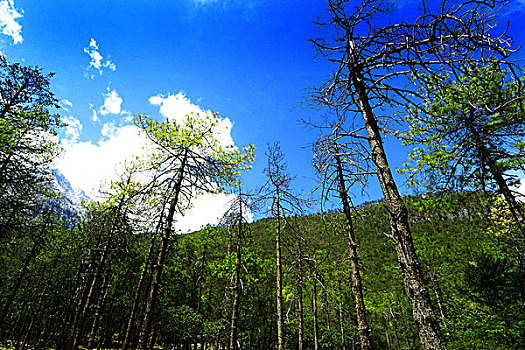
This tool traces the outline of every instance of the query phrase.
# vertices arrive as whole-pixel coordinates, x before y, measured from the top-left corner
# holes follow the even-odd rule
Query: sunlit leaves
[[[432,190],[451,188],[461,189],[470,188],[492,188],[493,172],[489,168],[489,158],[496,164],[501,174],[506,174],[512,170],[520,170],[523,166],[523,139],[525,135],[525,117],[522,104],[525,96],[521,86],[522,82],[511,79],[508,71],[502,70],[495,64],[484,66],[468,65],[463,75],[454,81],[448,76],[431,75],[424,78],[426,84],[421,92],[424,97],[424,108],[419,110],[411,109],[406,118],[410,126],[409,130],[400,134],[405,145],[417,145],[410,154],[409,161],[401,171],[409,176],[410,184],[414,186],[423,185]]]

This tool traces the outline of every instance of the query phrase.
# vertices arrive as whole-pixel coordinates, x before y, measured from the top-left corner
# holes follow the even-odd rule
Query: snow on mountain
[[[54,189],[62,195],[56,199],[53,199],[53,205],[58,214],[65,219],[74,219],[82,215],[85,211],[81,204],[82,201],[91,202],[92,200],[82,189],[74,188],[65,176],[57,169],[53,169],[54,177],[53,185]]]
[[[56,190],[64,195],[67,199],[69,201],[74,205],[79,206],[82,200],[90,202],[92,200],[82,189],[74,188],[65,176],[57,169],[53,169],[55,176],[54,186]]]

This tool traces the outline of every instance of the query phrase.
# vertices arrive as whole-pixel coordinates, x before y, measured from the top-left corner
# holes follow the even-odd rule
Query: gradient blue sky
[[[295,107],[305,99],[307,88],[320,85],[330,72],[331,66],[322,59],[315,63],[313,46],[307,40],[321,35],[313,22],[324,13],[325,0],[102,0],[0,0],[0,51],[9,61],[41,66],[46,72],[56,72],[51,88],[65,108],[60,113],[71,126],[61,132],[66,150],[75,149],[58,165],[74,185],[90,192],[106,173],[113,173],[114,167],[104,157],[115,159],[139,145],[129,126],[130,116],[143,113],[158,117],[171,113],[183,112],[184,108],[216,111],[232,123],[231,138],[238,147],[252,143],[256,145],[258,158],[253,170],[245,176],[246,188],[252,188],[262,182],[266,144],[280,141],[292,174],[297,174],[297,186],[308,192],[314,185],[310,150],[307,146],[316,135],[298,123],[299,119],[319,119],[322,112]],[[518,45],[523,38],[523,1],[513,0],[501,21],[511,20],[510,34],[514,36]],[[389,153],[393,166],[399,166],[405,159],[406,151],[393,141]],[[418,1],[402,0],[400,12],[408,16]],[[357,198],[357,202],[382,197],[375,186],[371,186],[369,198]]]

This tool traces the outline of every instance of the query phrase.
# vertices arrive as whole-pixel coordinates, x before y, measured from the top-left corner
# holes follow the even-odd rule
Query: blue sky
[[[280,141],[292,174],[297,174],[297,186],[308,192],[314,185],[310,151],[307,147],[316,135],[298,123],[299,119],[319,119],[322,112],[295,107],[305,99],[308,88],[320,85],[330,72],[332,66],[321,60],[315,63],[313,46],[307,40],[321,35],[313,22],[324,12],[325,2],[321,0],[92,0],[0,0],[0,51],[9,61],[41,66],[46,72],[56,72],[52,82],[52,90],[63,105],[61,115],[71,126],[60,133],[66,153],[57,165],[74,185],[92,193],[103,178],[110,178],[114,172],[116,160],[140,149],[140,142],[129,122],[131,116],[143,113],[159,118],[191,110],[204,112],[215,111],[225,118],[226,138],[239,147],[252,143],[257,147],[257,159],[254,169],[245,176],[246,187],[251,189],[263,181],[264,155],[267,143]],[[522,39],[522,0],[510,4],[511,33],[518,41]],[[407,152],[393,141],[389,152],[393,166],[400,166]],[[376,187],[372,186],[369,198],[357,198],[357,202],[381,197]],[[409,12],[417,1],[403,0],[403,11]],[[221,205],[219,200],[214,211]]]

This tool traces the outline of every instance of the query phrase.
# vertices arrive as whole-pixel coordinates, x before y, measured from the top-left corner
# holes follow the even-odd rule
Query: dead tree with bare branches
[[[396,14],[396,1],[376,0],[328,0],[327,13],[319,22],[325,37],[312,40],[320,56],[325,57],[336,66],[335,70],[323,85],[313,91],[312,101],[326,107],[338,116],[332,123],[328,122],[325,126],[339,126],[344,121],[348,127],[347,136],[359,141],[366,147],[384,195],[390,218],[391,232],[406,290],[422,344],[424,349],[445,349],[446,345],[439,327],[438,319],[433,310],[428,290],[425,284],[413,242],[408,217],[408,212],[391,171],[383,141],[384,133],[388,131],[399,112],[406,113],[406,106],[424,109],[417,87],[427,74],[447,74],[458,79],[468,62],[480,63],[493,62],[504,64],[512,52],[511,43],[504,30],[497,32],[496,17],[504,3],[496,0],[482,0],[421,2],[418,12],[409,19],[393,23],[388,21]],[[388,116],[380,115],[387,110]]]
[[[264,171],[267,178],[267,182],[262,187],[259,192],[258,202],[268,202],[270,210],[269,211],[274,219],[276,238],[276,294],[277,328],[277,350],[283,350],[285,347],[284,323],[283,306],[283,270],[282,261],[283,235],[287,222],[287,217],[302,212],[303,206],[308,204],[304,200],[300,199],[298,195],[293,193],[291,185],[294,179],[287,171],[287,164],[278,142],[272,146],[269,146],[266,153],[267,161],[267,166]]]
[[[348,237],[349,247],[349,258],[351,270],[353,293],[355,297],[355,304],[359,337],[360,337],[361,349],[366,350],[373,349],[370,333],[370,329],[367,320],[359,261],[358,245],[355,232],[352,215],[352,202],[347,190],[358,181],[364,184],[367,180],[367,175],[371,174],[370,165],[366,160],[367,150],[359,143],[355,143],[352,139],[348,140],[340,136],[340,128],[335,128],[331,134],[319,138],[313,145],[314,153],[314,163],[320,183],[318,187],[321,191],[322,203],[329,200],[331,196],[338,197],[341,202],[345,223],[345,230]]]

